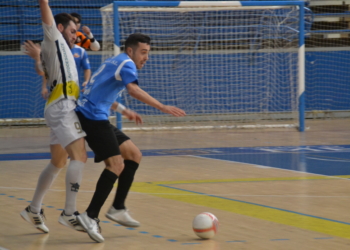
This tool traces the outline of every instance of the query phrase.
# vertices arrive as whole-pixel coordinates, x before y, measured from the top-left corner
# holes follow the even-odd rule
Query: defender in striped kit
[[[84,139],[85,133],[81,128],[78,118],[74,110],[76,106],[75,102],[80,94],[77,70],[74,58],[71,51],[75,42],[77,29],[73,17],[66,13],[57,14],[53,17],[52,12],[47,0],[39,0],[40,7],[43,24],[44,38],[41,49],[42,70],[43,70],[50,87],[50,93],[45,106],[44,114],[46,122],[51,129],[50,142],[51,161],[42,172],[39,178],[33,199],[28,207],[20,213],[22,218],[33,225],[39,230],[48,234],[49,230],[43,221],[44,215],[41,207],[44,196],[60,171],[66,164],[68,156],[70,157],[70,162],[67,169],[66,178],[66,200],[65,209],[59,217],[59,223],[78,231],[84,231],[75,218],[79,214],[76,210],[76,198],[82,178],[82,172],[87,158]]]

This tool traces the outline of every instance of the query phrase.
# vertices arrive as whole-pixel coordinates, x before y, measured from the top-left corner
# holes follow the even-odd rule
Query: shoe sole
[[[46,231],[38,227],[37,227],[34,225],[33,224],[30,219],[30,217],[29,219],[26,213],[22,214],[23,212],[20,213],[20,214],[22,218],[23,219],[30,224],[40,231],[44,233],[48,233],[50,231]]]
[[[140,226],[140,224],[137,225],[133,224],[128,224],[117,220],[112,217],[112,216],[108,214],[104,215],[109,219],[115,222],[116,222],[121,225],[127,227],[131,227],[135,228]]]
[[[67,224],[66,221],[65,221],[60,217],[58,221],[59,223],[65,226],[78,232],[86,233],[85,229],[81,226],[82,229],[80,230],[75,229],[77,228],[70,226],[72,225]]]

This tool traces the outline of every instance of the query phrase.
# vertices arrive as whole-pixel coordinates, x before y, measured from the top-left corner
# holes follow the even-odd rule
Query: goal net
[[[123,51],[123,44],[130,33],[144,33],[152,38],[150,57],[144,68],[139,71],[139,83],[142,88],[164,104],[177,106],[185,110],[188,116],[181,118],[171,117],[124,94],[122,100],[127,106],[143,115],[145,125],[142,129],[177,129],[249,127],[300,127],[303,109],[300,101],[304,86],[304,60],[303,31],[303,14],[300,10],[303,5],[299,2],[279,2],[277,6],[270,6],[271,2],[168,2],[160,4],[156,2],[117,2],[101,8],[103,20],[103,59],[113,56]],[[124,128],[132,129],[132,123],[123,120]]]

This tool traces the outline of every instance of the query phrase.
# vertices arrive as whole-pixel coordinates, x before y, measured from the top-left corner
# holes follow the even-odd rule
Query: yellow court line
[[[346,178],[350,178],[350,175],[339,175],[335,177]]]
[[[131,190],[135,192],[144,193],[159,197],[188,203],[207,207],[227,211],[260,219],[304,229],[339,237],[350,239],[350,224],[345,224],[335,221],[329,220],[322,218],[316,218],[308,215],[280,209],[246,202],[233,199],[209,196],[189,191],[170,188],[151,183],[134,183]],[[167,182],[168,185],[175,182]]]
[[[217,183],[238,182],[248,182],[269,181],[284,181],[305,180],[340,180],[340,178],[350,178],[350,176],[333,176],[335,177],[329,176],[303,176],[301,177],[288,177],[258,178],[250,178],[230,179],[208,180],[196,180],[174,181],[169,181],[151,182],[149,183],[156,184],[172,185],[175,184],[187,184],[206,183]]]

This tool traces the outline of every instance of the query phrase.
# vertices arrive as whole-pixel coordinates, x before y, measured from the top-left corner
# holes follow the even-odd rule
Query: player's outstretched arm
[[[140,115],[133,111],[129,109],[128,109],[123,105],[117,102],[114,102],[111,107],[111,109],[119,113],[120,113],[129,119],[129,120],[134,121],[135,121],[136,124],[142,124],[143,122],[143,121]]]
[[[172,106],[165,105],[161,103],[139,87],[137,84],[131,83],[127,85],[127,89],[129,94],[136,99],[157,109],[165,113],[167,113],[177,117],[185,116],[186,115],[185,111],[179,108]]]
[[[49,0],[39,0],[39,4],[41,12],[42,20],[46,25],[51,26],[53,25],[53,22],[54,18],[51,9],[49,5]]]

